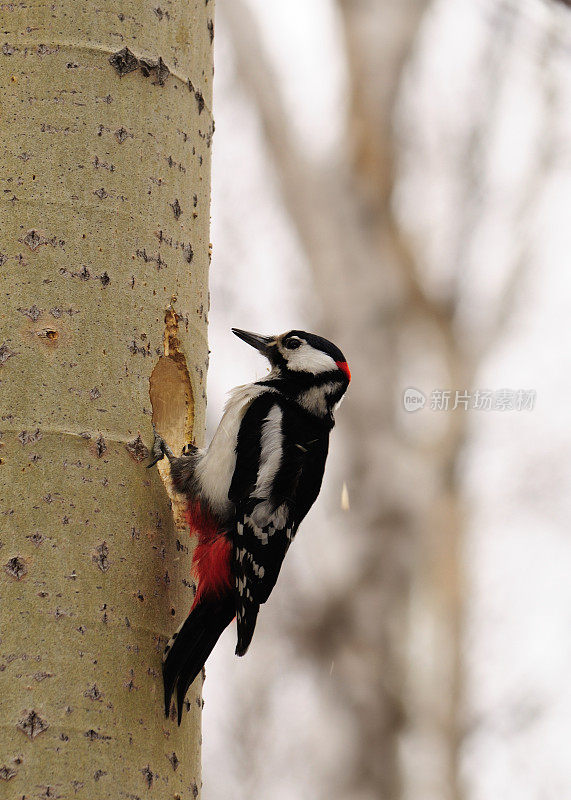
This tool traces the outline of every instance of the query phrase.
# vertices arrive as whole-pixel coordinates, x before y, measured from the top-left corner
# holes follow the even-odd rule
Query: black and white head
[[[325,338],[299,330],[292,330],[279,336],[264,336],[233,328],[233,333],[241,339],[254,347],[268,359],[272,368],[270,375],[262,382],[274,385],[292,397],[309,411],[320,416],[330,416],[335,408],[339,404],[349,385],[351,374],[345,357],[338,347]]]

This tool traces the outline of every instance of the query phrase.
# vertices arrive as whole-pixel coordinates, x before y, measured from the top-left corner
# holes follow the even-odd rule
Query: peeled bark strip
[[[33,1],[2,6],[0,185],[0,432],[0,798],[194,798],[200,787],[200,694],[196,685],[180,730],[162,711],[161,657],[164,643],[191,605],[190,540],[173,519],[169,499],[157,471],[145,469],[154,419],[175,449],[192,435],[200,442],[204,428],[209,224],[213,2],[166,0],[160,7],[135,1],[56,0],[48,4]]]

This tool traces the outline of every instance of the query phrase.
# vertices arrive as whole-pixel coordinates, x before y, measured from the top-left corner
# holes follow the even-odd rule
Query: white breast
[[[195,474],[198,480],[201,493],[208,501],[213,511],[223,517],[232,510],[232,505],[228,498],[228,494],[236,463],[236,449],[238,432],[244,415],[251,401],[269,388],[248,384],[234,389],[230,394],[222,418],[211,443],[196,467]]]

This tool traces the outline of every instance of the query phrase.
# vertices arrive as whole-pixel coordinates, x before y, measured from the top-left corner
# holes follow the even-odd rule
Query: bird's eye
[[[301,344],[301,340],[294,338],[293,338],[286,340],[284,343],[285,348],[293,350],[293,349],[297,349]]]

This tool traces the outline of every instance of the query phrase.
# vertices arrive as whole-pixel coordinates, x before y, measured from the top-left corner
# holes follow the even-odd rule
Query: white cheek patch
[[[228,498],[228,494],[236,464],[236,447],[239,428],[250,402],[266,390],[259,386],[250,385],[237,387],[231,393],[225,408],[225,412],[217,430],[204,456],[199,461],[196,467],[196,474],[202,494],[207,498],[214,511],[222,515],[230,511],[232,505]]]
[[[286,349],[284,354],[287,361],[287,365],[290,370],[310,372],[316,374],[333,371],[337,369],[336,363],[332,357],[321,351],[314,349],[309,344],[305,343],[298,348],[290,351]]]

